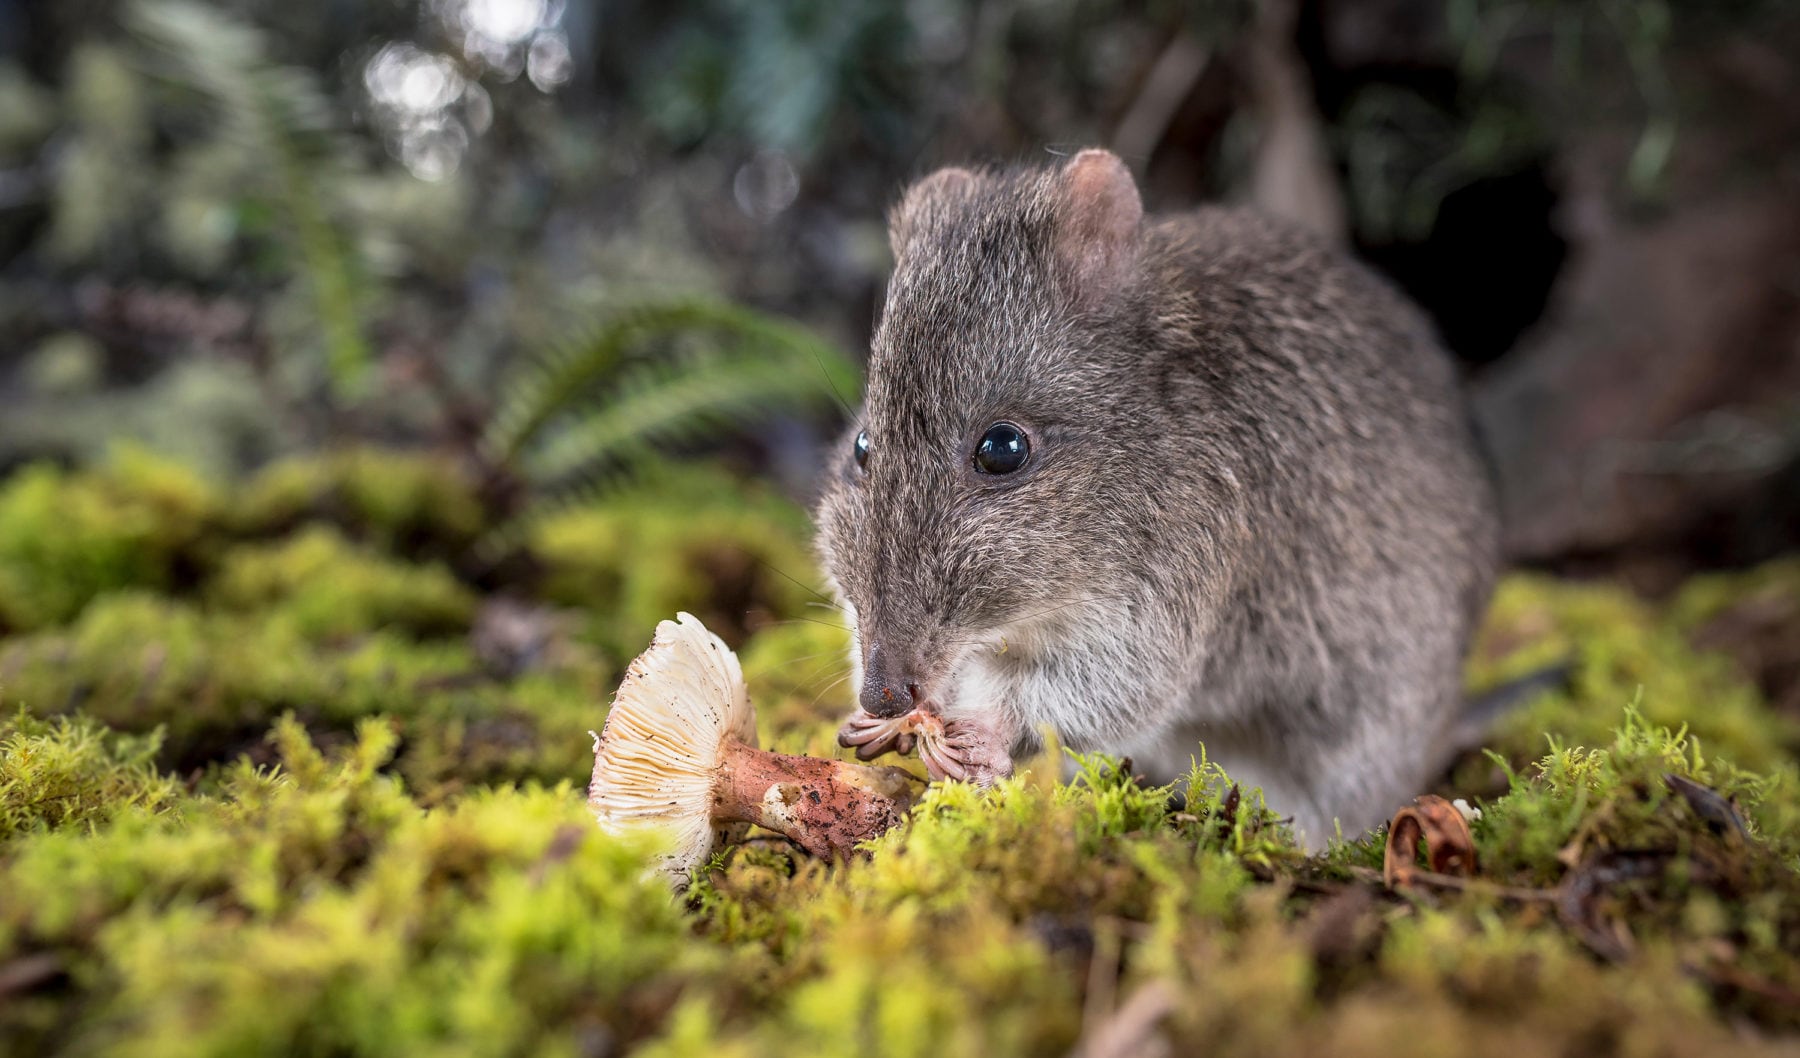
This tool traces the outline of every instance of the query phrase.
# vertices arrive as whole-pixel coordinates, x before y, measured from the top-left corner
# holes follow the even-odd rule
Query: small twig
[[[533,889],[540,887],[553,869],[570,858],[578,849],[592,828],[570,824],[565,824],[553,834],[552,839],[544,852],[531,868],[527,880]]]
[[[1800,1009],[1800,991],[1770,979],[1762,977],[1730,965],[1717,963],[1700,963],[1684,961],[1681,965],[1685,972],[1702,979],[1716,987],[1727,987],[1754,994],[1794,1009]]]
[[[1133,1058],[1165,1050],[1167,1045],[1156,1037],[1158,1024],[1173,1010],[1176,996],[1171,987],[1164,981],[1152,980],[1137,989],[1124,1004],[1093,1031],[1073,1052],[1075,1058]]]
[[[1106,919],[1100,919],[1093,924],[1093,946],[1089,960],[1084,1002],[1083,1025],[1103,1026],[1117,1016],[1116,995],[1123,948],[1118,931],[1109,927],[1112,923]]]
[[[1325,140],[1323,120],[1313,99],[1310,73],[1293,37],[1300,4],[1295,0],[1262,0],[1247,50],[1249,86],[1262,129],[1252,165],[1251,202],[1272,215],[1289,220],[1341,244],[1347,233],[1346,207]]]
[[[53,952],[40,952],[24,956],[0,966],[0,997],[29,991],[53,979],[66,970],[61,956]]]
[[[1129,162],[1145,163],[1166,134],[1170,124],[1207,69],[1211,51],[1184,33],[1178,33],[1167,45],[1155,61],[1130,106],[1121,119],[1111,140],[1115,151]]]
[[[1564,889],[1561,885],[1548,889],[1507,886],[1476,878],[1466,878],[1425,870],[1414,870],[1407,878],[1408,884],[1416,884],[1525,902],[1555,902],[1561,898]],[[1382,872],[1360,866],[1348,866],[1347,870],[1353,877],[1366,882],[1385,885]]]

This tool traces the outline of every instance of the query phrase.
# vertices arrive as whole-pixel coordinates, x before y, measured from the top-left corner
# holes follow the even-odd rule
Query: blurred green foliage
[[[1662,692],[1647,696],[1638,708],[1650,722],[1671,728],[1685,727],[1702,747],[1728,747],[1735,762],[1754,769],[1769,769],[1792,757],[1800,741],[1793,719],[1771,712],[1755,685],[1729,658],[1693,646],[1681,615],[1692,612],[1694,594],[1682,593],[1672,604],[1674,617],[1613,585],[1563,583],[1543,577],[1517,576],[1502,584],[1471,660],[1470,679],[1477,690],[1573,658],[1573,670],[1567,690],[1548,693],[1504,719],[1498,736],[1510,744],[1527,745],[1552,730],[1575,744],[1599,745],[1614,728],[1614,716],[1572,708],[1582,701],[1630,702],[1652,685]],[[1778,585],[1779,564],[1764,571],[1755,583]],[[1708,582],[1701,580],[1694,592],[1708,592]]]
[[[739,423],[780,415],[818,417],[833,390],[853,397],[856,372],[829,341],[708,297],[707,268],[681,273],[693,297],[675,301],[659,281],[676,274],[660,266],[642,281],[619,282],[607,226],[584,189],[619,176],[617,161],[581,151],[584,132],[523,97],[487,59],[382,40],[344,55],[358,83],[347,84],[319,66],[268,5],[132,0],[103,5],[119,32],[92,38],[72,25],[60,94],[39,90],[14,67],[6,99],[17,111],[0,155],[47,158],[44,238],[25,245],[47,269],[89,277],[78,303],[18,300],[10,323],[43,333],[44,346],[26,375],[35,407],[0,426],[0,451],[87,456],[91,432],[153,437],[161,448],[203,452],[224,469],[247,426],[228,402],[178,402],[169,386],[133,387],[148,412],[112,393],[120,349],[102,347],[83,372],[61,350],[86,331],[106,330],[108,343],[147,343],[169,377],[203,362],[244,388],[233,365],[249,363],[265,413],[257,444],[237,446],[250,459],[324,437],[369,431],[441,438],[476,457],[497,407],[495,457],[533,464],[487,469],[562,484],[607,473],[652,447],[708,429],[727,438]],[[647,233],[659,259],[699,259],[690,234]],[[396,28],[373,12],[332,29],[343,43]],[[544,241],[573,235],[567,266],[544,269]],[[412,148],[421,122],[446,135],[423,157]],[[562,387],[556,371],[581,363],[583,390]],[[475,18],[454,4],[427,18],[424,37],[439,18]],[[565,40],[559,22],[538,29],[539,42]],[[523,137],[537,154],[498,145]],[[401,165],[376,161],[385,147]]]
[[[440,565],[400,566],[346,542],[335,530],[313,526],[275,544],[241,545],[224,554],[208,589],[209,602],[223,611],[260,615],[274,610],[307,639],[332,640],[388,627],[423,636],[467,629],[476,609],[475,596]]]
[[[127,10],[127,22],[148,48],[147,58],[155,72],[197,95],[210,110],[210,135],[192,144],[170,163],[190,184],[230,190],[245,212],[270,214],[270,233],[283,240],[323,342],[326,373],[336,396],[344,400],[365,391],[371,356],[365,333],[366,302],[373,294],[359,261],[351,256],[343,218],[332,217],[328,195],[355,176],[347,147],[335,134],[333,110],[310,71],[272,64],[264,34],[195,0],[136,0]],[[190,231],[205,231],[206,220],[189,201],[166,222],[174,246],[187,251],[192,262],[207,264],[208,248],[185,238]]]
[[[528,550],[546,565],[541,590],[545,598],[561,605],[586,607],[591,613],[590,635],[617,655],[629,657],[642,648],[643,631],[670,615],[673,600],[734,641],[742,641],[738,632],[784,619],[801,620],[811,605],[830,602],[817,586],[818,577],[807,542],[808,522],[792,504],[762,488],[734,488],[726,475],[693,469],[665,473],[640,486],[618,492],[599,505],[571,507],[533,523],[527,538]]]
[[[83,0],[49,9],[22,30],[34,48],[0,64],[0,166],[19,177],[0,198],[0,252],[22,263],[0,281],[0,327],[12,348],[44,350],[38,369],[0,363],[0,384],[22,411],[0,420],[0,461],[91,458],[97,436],[129,435],[230,471],[346,437],[423,438],[479,450],[545,378],[520,362],[562,364],[585,350],[621,362],[600,387],[554,397],[564,420],[521,453],[537,478],[607,476],[684,409],[685,436],[728,450],[747,433],[782,446],[816,441],[830,415],[825,377],[850,400],[841,350],[862,340],[887,262],[880,218],[900,182],[937,162],[1028,158],[1075,143],[1105,142],[1145,101],[1157,61],[1182,37],[1207,57],[1134,162],[1159,205],[1241,195],[1259,120],[1247,71],[1256,5],[1152,0],[967,5],[941,0],[835,5],[707,0],[672,10],[645,1],[448,0],[314,10],[262,0]],[[1712,7],[1653,0],[1446,0],[1385,10],[1303,6],[1302,44],[1359,244],[1427,240],[1445,197],[1481,181],[1547,165],[1602,128],[1636,141],[1616,176],[1638,201],[1656,200],[1696,107],[1678,56],[1781,16],[1768,0]],[[824,342],[749,316],[739,302],[808,321]],[[54,370],[71,338],[90,342],[89,370]],[[823,371],[794,370],[798,337],[822,353]],[[1391,51],[1371,45],[1393,19],[1408,29]],[[807,424],[799,433],[767,429],[772,417]]]
[[[32,629],[69,620],[97,593],[129,587],[167,587],[179,576],[220,507],[214,490],[187,471],[133,448],[120,449],[102,470],[76,476],[46,465],[28,469],[0,484],[0,628]]]
[[[385,452],[351,448],[320,454],[294,457],[269,465],[244,485],[227,518],[234,531],[255,536],[279,534],[311,520],[324,521],[383,548],[435,551],[467,545],[482,531],[485,515],[471,477],[454,460],[433,453]]]

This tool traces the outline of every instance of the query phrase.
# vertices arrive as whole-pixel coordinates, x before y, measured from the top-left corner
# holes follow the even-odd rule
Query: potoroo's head
[[[1006,173],[944,169],[910,187],[889,220],[896,267],[869,361],[866,407],[832,456],[817,517],[822,556],[857,625],[861,705],[876,715],[897,715],[929,701],[942,706],[970,652],[1026,639],[1058,610],[1101,593],[1116,593],[1139,580],[1161,464],[1181,457],[1180,438],[1160,435],[1137,391],[1156,382],[1141,360],[1147,317],[1140,276],[1141,200],[1127,168],[1109,151],[1088,150],[1053,169]]]

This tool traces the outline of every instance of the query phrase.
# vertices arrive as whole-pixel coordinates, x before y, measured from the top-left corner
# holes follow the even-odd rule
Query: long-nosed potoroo
[[[909,188],[889,219],[896,265],[869,361],[865,406],[831,460],[817,514],[820,554],[855,633],[851,659],[861,703],[839,737],[865,757],[912,747],[904,717],[935,718],[943,743],[929,759],[932,772],[991,782],[1049,728],[1070,748],[1122,753],[1158,782],[1182,775],[1201,749],[1245,785],[1257,785],[1310,843],[1376,826],[1442,767],[1462,703],[1461,660],[1497,572],[1497,505],[1447,356],[1422,313],[1380,277],[1313,238],[1250,213],[1224,207],[1146,218],[1132,175],[1114,154],[1087,149],[1059,166],[1003,171],[940,170]]]

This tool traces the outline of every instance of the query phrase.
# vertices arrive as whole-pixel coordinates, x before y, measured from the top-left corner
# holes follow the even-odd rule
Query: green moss
[[[1423,1055],[1441,1053],[1448,1042],[1460,1053],[1476,1055],[1559,1054],[1680,1055],[1710,1053],[1779,1053],[1774,1046],[1737,1034],[1713,1017],[1704,989],[1666,949],[1646,950],[1628,973],[1602,964],[1558,932],[1458,911],[1425,909],[1389,920],[1376,965],[1383,983],[1357,986],[1333,1012],[1302,1031],[1300,1046],[1323,1046],[1342,1054]],[[1303,1053],[1291,1042],[1280,1053]]]
[[[365,721],[353,742],[321,753],[292,719],[276,727],[279,771],[237,766],[208,794],[184,796],[179,815],[127,807],[86,827],[27,832],[0,846],[0,885],[20,898],[0,906],[0,959],[52,956],[76,985],[0,1007],[0,1028],[38,1052],[233,1054],[266,1051],[536,1053],[602,1045],[661,1054],[1062,1054],[1140,988],[1163,988],[1172,1000],[1158,1031],[1178,1054],[1202,1048],[1277,1054],[1436,1054],[1448,1038],[1475,1055],[1533,1053],[1704,1054],[1738,1040],[1720,1012],[1778,1026],[1780,1012],[1716,992],[1696,969],[1729,945],[1735,972],[1774,982],[1796,971],[1793,875],[1778,872],[1800,835],[1795,819],[1770,809],[1792,791],[1695,759],[1690,742],[1633,718],[1606,751],[1556,754],[1489,809],[1475,833],[1488,877],[1527,885],[1555,856],[1518,838],[1579,789],[1591,794],[1554,832],[1693,857],[1730,853],[1752,887],[1737,908],[1689,870],[1615,896],[1650,903],[1633,916],[1634,954],[1623,964],[1596,960],[1566,923],[1482,892],[1384,900],[1363,884],[1303,882],[1310,870],[1264,813],[1226,808],[1227,780],[1210,766],[1195,774],[1185,812],[1100,758],[1086,758],[1066,785],[1040,767],[983,794],[963,785],[934,786],[907,826],[872,843],[870,857],[831,871],[777,843],[743,847],[697,884],[685,912],[647,871],[654,850],[617,843],[594,830],[571,785],[473,792],[426,811],[383,768],[397,747],[391,726]],[[1737,794],[1757,828],[1755,843],[1732,846],[1676,803],[1639,787],[1668,768]],[[1333,907],[1356,896],[1346,924]]]
[[[155,811],[173,805],[181,791],[179,784],[157,770],[153,763],[160,744],[160,733],[139,737],[115,734],[88,719],[44,721],[21,712],[0,723],[0,843],[23,831],[88,826],[128,809]]]
[[[249,483],[233,506],[232,525],[240,533],[259,536],[278,534],[309,520],[335,524],[356,537],[389,549],[401,548],[443,554],[465,547],[486,527],[485,512],[472,479],[455,461],[440,455],[354,448],[323,455],[296,457],[269,466]]]
[[[0,646],[0,703],[47,717],[81,711],[119,731],[166,731],[158,760],[183,772],[254,749],[274,717],[291,710],[317,732],[346,733],[362,717],[388,716],[407,737],[399,769],[433,801],[473,783],[580,776],[588,752],[585,731],[603,722],[610,668],[588,653],[571,647],[553,664],[504,686],[487,675],[460,642],[417,643],[386,630],[338,646],[308,641],[292,621],[245,619],[139,595],[116,595],[98,602],[67,632],[38,634]]]
[[[189,472],[130,447],[117,449],[109,463],[92,473],[72,474],[44,464],[21,471],[0,487],[0,631],[38,629],[71,619],[98,594],[126,587],[167,588],[179,580],[192,552],[220,511],[217,496]]]
[[[1790,614],[1800,610],[1800,557],[1770,562],[1750,570],[1698,576],[1686,581],[1668,607],[1669,619],[1673,626],[1686,632],[1694,632],[1730,609],[1740,607],[1766,608]]]
[[[369,723],[342,753],[323,757],[291,721],[276,733],[281,771],[236,770],[217,798],[195,799],[182,820],[131,812],[86,835],[68,831],[26,836],[9,846],[0,874],[9,898],[0,909],[0,944],[56,957],[80,986],[79,1019],[56,1018],[57,1005],[33,999],[0,1007],[0,1032],[28,1049],[151,1055],[334,1052],[556,1053],[570,1044],[572,1024],[620,1041],[642,1030],[630,1012],[662,1009],[681,974],[707,971],[725,961],[723,954],[694,947],[661,881],[643,876],[644,852],[600,836],[569,786],[476,794],[449,810],[424,814],[380,768],[395,746],[386,727]]]
[[[1800,872],[1800,767],[1791,761],[1769,775],[1751,774],[1707,755],[1686,733],[1649,725],[1635,709],[1628,710],[1611,745],[1600,749],[1556,748],[1531,774],[1515,777],[1509,793],[1488,807],[1475,829],[1484,869],[1489,875],[1534,884],[1596,882],[1591,899],[1557,905],[1565,920],[1576,906],[1575,933],[1602,952],[1647,944],[1667,947],[1692,966],[1709,965],[1724,950],[1736,971],[1779,981],[1800,979]],[[1715,793],[1696,805],[1671,785],[1666,775],[1692,780]],[[1741,837],[1724,817],[1740,812],[1748,834]],[[1629,923],[1625,940],[1616,935],[1614,923]]]
[[[180,748],[201,735],[244,731],[257,736],[281,708],[324,699],[328,675],[292,628],[209,617],[193,607],[144,594],[119,593],[96,602],[66,631],[23,637],[0,647],[0,668],[6,672],[6,697],[39,715],[52,716],[84,709],[101,721],[124,730],[146,731],[167,724],[172,745]]]
[[[1709,989],[1702,967],[1728,949],[1751,981],[1792,980],[1800,904],[1789,859],[1799,833],[1785,780],[1758,780],[1696,758],[1684,737],[1631,718],[1607,749],[1556,755],[1517,778],[1515,787],[1475,830],[1486,877],[1519,886],[1554,880],[1561,846],[1521,848],[1523,835],[1564,842],[1584,826],[1596,848],[1664,849],[1669,870],[1601,896],[1633,912],[1634,956],[1620,965],[1596,960],[1580,931],[1542,913],[1554,904],[1498,900],[1484,890],[1385,903],[1360,882],[1297,885],[1309,870],[1266,816],[1243,808],[1226,818],[1223,777],[1210,767],[1195,776],[1189,812],[1168,813],[1162,791],[1137,787],[1100,759],[1085,760],[1073,784],[1016,778],[983,795],[961,786],[934,787],[907,827],[875,842],[872,860],[829,875],[772,849],[745,851],[696,889],[707,936],[764,953],[770,1000],[747,1024],[723,1022],[700,1001],[674,1015],[656,1053],[782,1053],[783,1046],[824,1053],[1060,1053],[1121,998],[1155,981],[1173,1001],[1161,1032],[1176,1052],[1439,1054],[1448,1043],[1468,1053],[1699,1053],[1735,1043],[1719,1009],[1780,1026],[1780,1009]],[[1759,822],[1756,842],[1736,846],[1650,784],[1666,770],[1720,784]],[[1684,857],[1697,857],[1737,873],[1704,880]],[[1720,895],[1720,884],[1744,885],[1741,903]]]
[[[585,778],[593,766],[589,732],[602,726],[611,690],[611,668],[591,657],[580,657],[561,666],[530,674],[506,686],[482,684],[429,691],[406,724],[408,743],[398,768],[423,799],[432,803],[488,784],[534,780],[544,782]]]
[[[1747,820],[1775,860],[1800,855],[1800,774],[1793,760],[1766,774],[1747,772],[1722,759],[1707,756],[1704,746],[1683,728],[1672,730],[1649,723],[1640,707],[1627,708],[1608,746],[1589,748],[1556,744],[1531,772],[1514,777],[1508,794],[1494,803],[1479,827],[1494,870],[1548,869],[1559,863],[1557,854],[1576,838],[1613,847],[1659,843],[1671,829],[1691,829],[1695,816],[1663,783],[1665,773],[1688,778],[1744,806]]]
[[[620,664],[674,608],[696,611],[738,644],[767,746],[828,754],[844,709],[847,633],[815,594],[804,515],[789,502],[711,471],[688,472],[537,523],[525,541],[544,573],[538,598],[576,609],[543,622],[544,641],[514,658],[471,630],[477,599],[440,561],[482,528],[467,484],[430,458],[398,460],[414,483],[379,496],[384,456],[336,456],[269,472],[233,511],[171,479],[34,470],[0,488],[0,508],[41,535],[65,517],[95,540],[98,573],[52,549],[0,551],[0,569],[25,569],[67,600],[0,648],[0,844],[0,1050],[29,1054],[538,1053],[988,1055],[1068,1053],[1132,997],[1171,997],[1154,1030],[1173,1053],[1425,1055],[1774,1053],[1800,1030],[1786,997],[1800,985],[1800,788],[1793,725],[1767,706],[1742,659],[1713,652],[1702,630],[1800,597],[1788,565],[1695,582],[1662,606],[1608,588],[1515,577],[1503,586],[1469,672],[1477,687],[1569,658],[1575,684],[1518,712],[1447,792],[1477,799],[1480,876],[1468,890],[1382,890],[1380,834],[1306,858],[1258,798],[1205,761],[1175,790],[1142,786],[1107,758],[1039,757],[992,791],[935,785],[907,822],[850,864],[827,868],[768,836],[724,854],[678,903],[647,870],[655,851],[600,835],[581,805],[591,746]],[[1673,791],[1668,773],[1716,790],[1717,800]],[[119,510],[148,511],[131,534],[108,529]]]
[[[550,601],[581,608],[590,615],[590,635],[617,659],[629,659],[644,647],[645,630],[680,610],[692,612],[734,645],[743,643],[747,631],[779,620],[809,617],[809,604],[823,599],[813,588],[819,578],[807,544],[806,517],[797,507],[767,491],[714,471],[691,471],[658,482],[654,491],[629,491],[600,504],[564,510],[531,525],[527,546],[545,567],[541,593]]]
[[[1477,689],[1568,660],[1574,665],[1570,688],[1546,694],[1503,719],[1491,745],[1516,762],[1536,758],[1543,750],[1546,733],[1572,744],[1601,745],[1609,743],[1621,704],[1641,698],[1645,720],[1669,728],[1683,725],[1711,753],[1753,770],[1767,770],[1792,757],[1800,743],[1800,723],[1768,710],[1753,682],[1724,655],[1695,649],[1679,625],[1649,605],[1612,586],[1571,584],[1533,576],[1515,576],[1502,582],[1470,663],[1471,686]]]
[[[69,630],[20,638],[0,646],[4,701],[40,716],[57,716],[80,710],[118,730],[144,733],[161,726],[168,732],[161,759],[169,764],[191,766],[234,753],[259,737],[278,713],[292,708],[316,723],[341,725],[378,712],[410,713],[417,685],[466,672],[472,664],[462,647],[418,646],[382,633],[340,650],[312,647],[290,622],[250,621],[140,594],[121,593],[96,601]]]
[[[263,612],[267,620],[291,622],[302,635],[312,639],[337,639],[388,628],[424,635],[465,632],[476,610],[475,596],[440,565],[410,566],[382,558],[365,548],[352,545],[330,527],[312,525],[273,545],[242,545],[224,554],[220,570],[208,585],[207,597],[221,609],[248,614]]]

